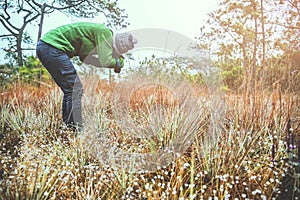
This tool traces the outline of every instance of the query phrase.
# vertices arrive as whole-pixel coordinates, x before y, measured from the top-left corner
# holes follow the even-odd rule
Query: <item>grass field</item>
[[[136,91],[124,105],[132,119],[133,127],[122,124],[115,116],[112,101],[117,84],[108,84],[104,81],[99,81],[93,87],[93,99],[85,98],[83,102],[85,120],[89,122],[87,131],[81,137],[77,137],[61,123],[61,102],[62,94],[57,87],[49,88],[43,85],[39,88],[17,87],[13,90],[1,93],[0,142],[0,199],[164,199],[296,199],[299,195],[299,163],[297,159],[296,141],[299,136],[299,115],[300,103],[298,95],[282,94],[279,89],[269,92],[263,91],[248,99],[242,94],[224,94],[221,123],[213,123],[212,110],[217,108],[209,108],[208,99],[214,98],[197,88],[194,93],[197,102],[193,108],[182,106],[196,102],[181,101],[173,97],[168,89],[151,85]],[[144,154],[149,153],[154,154],[172,142],[180,132],[192,135],[191,143],[184,143],[186,149],[164,165],[158,165],[151,171],[132,167],[132,170],[103,162],[98,155],[107,148],[114,146],[126,152]],[[163,114],[155,115],[156,108],[163,108]],[[128,91],[121,90],[117,92],[126,96]],[[137,130],[142,137],[130,134]],[[150,137],[144,135],[151,132]]]

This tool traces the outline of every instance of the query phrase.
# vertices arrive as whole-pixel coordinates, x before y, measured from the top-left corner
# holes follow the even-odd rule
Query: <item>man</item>
[[[55,29],[50,31],[43,36],[38,43],[36,48],[37,56],[45,67],[49,72],[57,84],[64,93],[62,107],[62,114],[64,123],[69,127],[75,128],[82,131],[82,84],[70,59],[75,56],[79,56],[80,60],[85,63],[94,65],[95,67],[108,68],[114,68],[116,73],[119,73],[121,68],[124,66],[124,59],[122,55],[130,50],[132,50],[137,42],[130,33],[118,33],[114,35],[110,29],[101,24],[85,22],[80,22],[61,26]]]

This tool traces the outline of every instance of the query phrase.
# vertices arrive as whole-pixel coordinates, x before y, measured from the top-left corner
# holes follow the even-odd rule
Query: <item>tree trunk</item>
[[[257,113],[257,106],[256,108],[257,98],[256,91],[257,93],[257,58],[258,40],[258,18],[255,14],[253,17],[254,23],[254,32],[253,51],[251,63],[252,70],[251,71],[251,94],[252,106],[252,110],[251,114],[252,116],[253,122],[255,125],[258,119],[256,116],[260,114]],[[253,6],[253,11],[256,12],[257,10],[256,4],[254,1]]]
[[[260,81],[262,91],[264,88],[264,77],[265,71],[264,73],[265,67],[265,59],[266,49],[265,45],[266,47],[265,34],[265,30],[264,23],[265,25],[264,14],[264,0],[261,0],[261,20],[262,42],[262,57],[261,68],[261,72]]]
[[[250,75],[250,69],[248,61],[247,50],[246,51],[247,43],[247,37],[245,33],[243,36],[243,41],[241,46],[242,50],[243,61],[244,75],[244,86],[245,84],[244,93],[244,98],[245,106],[247,107],[250,103],[250,83],[249,85],[250,81],[249,79]]]
[[[41,7],[41,14],[38,33],[37,41],[39,41],[41,37],[42,33],[43,24],[45,11],[46,6],[45,2]]]
[[[23,66],[23,56],[21,44],[22,44],[22,37],[23,33],[21,32],[16,36],[16,40],[17,54],[17,60],[19,68],[21,66]]]
[[[254,20],[254,37],[253,50],[251,64],[252,69],[251,72],[251,94],[253,94],[253,90],[254,91],[256,90],[255,86],[257,75],[256,77],[257,65],[257,56],[258,38],[258,24],[257,17],[255,16],[253,16]],[[253,11],[256,11],[257,9],[255,3],[253,3]]]

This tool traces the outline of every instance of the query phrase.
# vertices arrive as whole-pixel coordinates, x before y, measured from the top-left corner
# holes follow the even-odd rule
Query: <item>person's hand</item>
[[[123,69],[124,65],[124,58],[125,57],[121,56],[120,57],[116,59],[116,65],[114,69],[115,74],[116,73],[120,73],[122,67]]]

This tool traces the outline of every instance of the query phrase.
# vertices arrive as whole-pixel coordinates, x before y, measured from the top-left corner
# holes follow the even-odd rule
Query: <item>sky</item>
[[[199,29],[204,23],[207,18],[207,13],[215,8],[219,1],[219,0],[146,0],[119,0],[118,5],[126,10],[124,11],[129,15],[127,20],[130,24],[126,30],[131,30],[145,28],[159,28],[172,30],[193,38],[199,33]],[[66,18],[63,14],[56,13],[54,18],[53,14],[45,18],[44,25],[44,32],[61,25],[71,22],[84,21],[103,22],[104,18],[102,17],[97,17],[94,19],[80,19],[73,17]]]
[[[196,36],[199,32],[199,28],[203,25],[209,11],[213,9],[217,4],[218,0],[155,0],[120,0],[119,2],[121,7],[125,8],[128,13],[129,17],[128,21],[132,24],[128,27],[132,29],[139,28],[158,28],[169,29],[180,33],[192,38]]]
[[[128,31],[146,28],[155,28],[166,29],[180,33],[192,39],[196,37],[199,32],[200,27],[204,24],[207,17],[207,13],[215,8],[219,0],[144,0],[119,0],[118,5],[126,10],[124,11],[129,15],[127,20],[130,24],[124,31]],[[58,26],[73,22],[82,21],[103,22],[104,18],[102,17],[97,17],[93,19],[80,19],[73,17],[67,17],[60,13],[57,12],[45,17],[44,22],[43,33],[44,33]],[[34,30],[28,30],[33,36],[33,41],[36,41],[36,33],[37,27],[34,27]],[[0,63],[3,63],[3,58],[0,57]],[[2,32],[3,28],[0,24],[0,31]],[[3,56],[3,50],[0,52]]]

